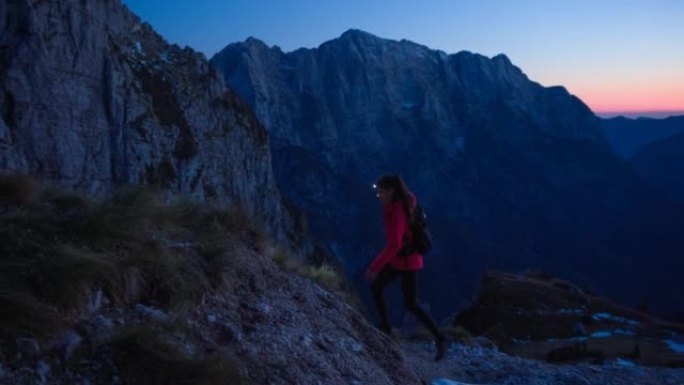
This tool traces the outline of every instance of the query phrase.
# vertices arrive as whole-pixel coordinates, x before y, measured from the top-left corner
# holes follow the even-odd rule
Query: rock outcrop
[[[455,323],[476,335],[492,339],[503,352],[542,360],[571,362],[575,361],[602,362],[607,360],[624,359],[640,365],[679,367],[684,365],[684,352],[672,349],[671,345],[684,342],[684,325],[661,321],[645,313],[622,307],[594,294],[589,293],[570,283],[543,273],[512,274],[492,271],[487,273],[482,281],[482,288],[476,300],[455,318]]]
[[[228,205],[240,205],[250,214],[269,226],[279,239],[299,246],[305,255],[312,250],[292,216],[284,209],[273,178],[267,134],[247,105],[223,84],[216,72],[202,54],[168,43],[118,1],[56,1],[10,0],[0,3],[0,91],[0,169],[25,172],[53,185],[81,190],[91,194],[102,194],[124,184],[144,184],[205,200],[219,200]]]

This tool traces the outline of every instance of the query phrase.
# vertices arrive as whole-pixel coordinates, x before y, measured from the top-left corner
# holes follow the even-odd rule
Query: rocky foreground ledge
[[[435,363],[432,359],[434,349],[428,344],[404,343],[402,347],[407,361],[424,383],[432,385],[468,385],[475,384],[498,385],[658,385],[684,385],[684,369],[650,368],[638,366],[629,361],[620,359],[608,361],[601,365],[582,364],[570,365],[556,365],[537,360],[511,356],[491,348],[454,344],[450,347],[447,358],[443,362]]]

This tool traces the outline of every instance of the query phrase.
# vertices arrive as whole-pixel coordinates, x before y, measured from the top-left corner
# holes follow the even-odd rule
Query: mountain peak
[[[368,32],[361,30],[352,28],[345,31],[341,36],[340,34],[340,39],[375,39],[380,40],[381,38]]]
[[[266,43],[259,39],[254,37],[250,36],[241,44],[247,47],[254,48],[262,49],[266,49],[270,48]]]
[[[507,65],[513,65],[511,61],[505,54],[501,53],[500,53],[491,58],[494,61],[503,63]]]

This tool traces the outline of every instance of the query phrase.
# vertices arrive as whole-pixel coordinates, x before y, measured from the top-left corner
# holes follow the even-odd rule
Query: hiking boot
[[[446,355],[447,343],[446,339],[442,337],[436,340],[436,352],[435,361],[440,361],[445,358]]]

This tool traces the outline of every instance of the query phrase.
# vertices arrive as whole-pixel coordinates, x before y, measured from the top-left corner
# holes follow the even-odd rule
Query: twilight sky
[[[302,47],[313,48],[351,28],[360,29],[384,38],[409,40],[450,53],[467,50],[489,56],[504,53],[533,80],[546,86],[562,85],[579,97],[599,115],[662,116],[684,113],[684,0],[350,0],[122,0],[130,9],[147,21],[170,42],[189,46],[206,54],[208,58],[228,44],[254,36],[269,45],[277,45],[287,52]]]

